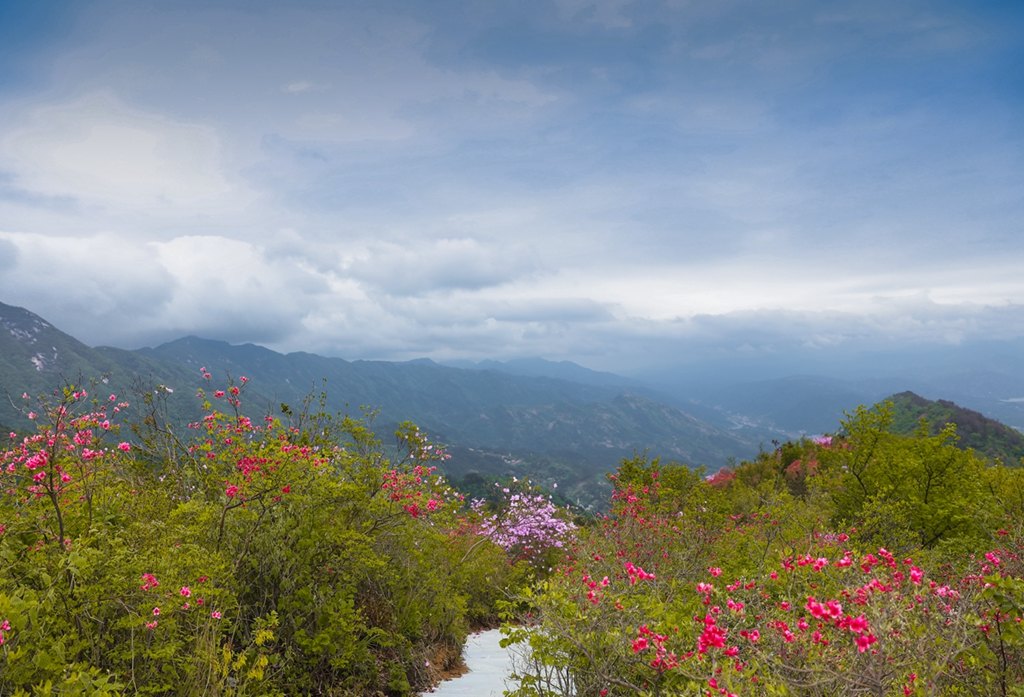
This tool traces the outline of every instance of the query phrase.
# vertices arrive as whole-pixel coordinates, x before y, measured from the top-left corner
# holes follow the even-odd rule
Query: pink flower
[[[847,625],[851,632],[858,633],[862,633],[868,630],[868,622],[864,615],[860,615],[857,617],[850,617],[848,620]]]
[[[229,484],[225,489],[225,493],[228,498],[233,498],[237,495],[239,491],[239,487],[233,484]]]
[[[150,630],[155,630],[158,625],[158,620],[154,620],[145,624],[146,628]]]
[[[122,442],[117,445],[118,449],[124,452],[129,452],[131,449],[131,445],[127,442]]]
[[[191,591],[189,587],[187,586],[182,586],[179,592],[182,597],[190,597],[191,595]]]
[[[154,616],[158,616],[162,613],[161,612],[160,608],[158,606],[153,608],[152,613]]]
[[[222,615],[220,611],[215,610],[210,613],[211,618],[216,619],[218,620],[222,618]]]
[[[875,636],[871,634],[862,634],[857,637],[855,641],[859,652],[864,653],[869,648],[871,644],[875,643],[877,640]]]

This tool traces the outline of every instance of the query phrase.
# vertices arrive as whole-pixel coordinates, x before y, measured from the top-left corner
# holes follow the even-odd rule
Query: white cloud
[[[296,94],[310,91],[316,87],[315,83],[305,80],[299,80],[291,82],[284,86],[283,91],[289,93]]]
[[[213,129],[134,108],[106,92],[95,92],[67,101],[31,105],[15,113],[0,130],[0,155],[16,186],[35,195],[70,198],[87,205],[115,208],[121,212],[153,210],[159,212],[180,209],[183,214],[239,208],[251,198],[230,176],[223,161],[219,138]]]
[[[353,255],[346,255],[343,268],[344,275],[369,283],[375,293],[386,295],[415,295],[456,288],[465,289],[478,289],[502,285],[514,279],[531,275],[534,264],[530,250],[514,243],[498,244],[492,242],[486,245],[477,240],[469,238],[442,238],[433,240],[417,239],[373,242]]]
[[[39,48],[41,80],[0,96],[0,292],[92,342],[136,342],[185,332],[358,357],[546,355],[552,357],[646,356],[686,344],[839,350],[867,337],[954,341],[989,331],[1021,331],[1020,163],[1019,102],[1004,89],[971,82],[1006,67],[994,54],[961,53],[954,35],[978,36],[957,18],[879,2],[840,17],[816,18],[810,3],[752,12],[746,2],[642,4],[623,0],[562,0],[540,13],[519,5],[427,8],[415,3],[364,4],[222,3],[215,1],[187,9],[160,3],[82,5],[71,35]],[[75,297],[51,281],[55,276],[75,284]],[[893,46],[892,37],[918,37],[908,46]]]
[[[147,242],[109,233],[87,236],[71,234],[60,236],[0,231],[0,244],[16,248],[15,262],[0,275],[0,296],[40,314],[60,328],[87,342],[104,343],[129,340],[147,324],[148,318],[160,315],[165,304],[175,292],[174,279],[154,258],[153,250]]]

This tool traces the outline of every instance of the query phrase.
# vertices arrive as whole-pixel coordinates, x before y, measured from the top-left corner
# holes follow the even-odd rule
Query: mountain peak
[[[48,330],[54,330],[53,326],[37,315],[24,308],[0,303],[0,327],[18,341],[25,344],[35,344],[39,342],[40,335]]]

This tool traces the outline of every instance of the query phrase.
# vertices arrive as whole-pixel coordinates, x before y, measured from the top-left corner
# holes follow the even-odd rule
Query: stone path
[[[432,692],[422,693],[428,697],[501,697],[506,688],[505,681],[512,670],[512,655],[510,650],[501,647],[499,643],[502,637],[499,629],[492,629],[468,637],[464,654],[464,658],[469,670],[466,674],[440,683]]]

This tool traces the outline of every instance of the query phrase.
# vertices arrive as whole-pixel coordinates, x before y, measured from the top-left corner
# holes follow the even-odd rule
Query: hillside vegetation
[[[613,479],[612,514],[581,530],[568,555],[550,576],[509,610],[508,641],[530,647],[532,659],[520,669],[513,695],[706,695],[711,696],[1020,695],[1024,673],[1024,470],[989,464],[974,452],[955,447],[955,426],[938,432],[894,433],[894,406],[889,403],[853,412],[836,436],[781,444],[775,451],[709,477],[683,466],[638,458],[624,462]]]
[[[0,694],[412,695],[456,667],[467,631],[505,619],[509,642],[529,644],[532,658],[519,671],[514,694],[637,695],[701,694],[742,695],[1011,695],[1024,677],[1024,470],[990,464],[973,451],[955,447],[955,427],[906,435],[895,432],[892,403],[856,410],[835,436],[791,442],[716,474],[637,456],[625,459],[612,477],[611,515],[581,520],[522,482],[499,485],[468,477],[487,500],[468,501],[435,470],[451,456],[410,423],[399,426],[391,448],[379,441],[365,420],[325,415],[314,401],[257,419],[246,416],[247,376],[217,387],[209,370],[200,370],[199,418],[185,425],[170,418],[167,388],[152,390],[135,404],[95,386],[68,385],[19,402],[35,433],[10,433],[0,457]]]
[[[410,423],[398,428],[395,447],[387,450],[363,421],[304,409],[253,420],[242,413],[247,378],[199,392],[201,418],[186,426],[166,419],[166,390],[156,390],[137,405],[95,386],[66,385],[38,401],[26,396],[20,401],[36,432],[6,435],[0,466],[0,694],[309,695],[407,695],[426,688],[457,664],[469,628],[496,623],[496,601],[506,592],[526,584],[537,568],[546,568],[574,525],[543,496],[523,487],[492,492],[491,503],[469,503],[434,471],[449,456]]]
[[[893,431],[909,435],[924,426],[932,435],[940,433],[942,429],[951,424],[956,428],[956,443],[959,447],[972,449],[980,454],[1008,465],[1019,465],[1024,457],[1024,434],[997,421],[986,417],[980,413],[960,406],[948,400],[928,400],[912,392],[903,392],[888,398],[894,404]]]

